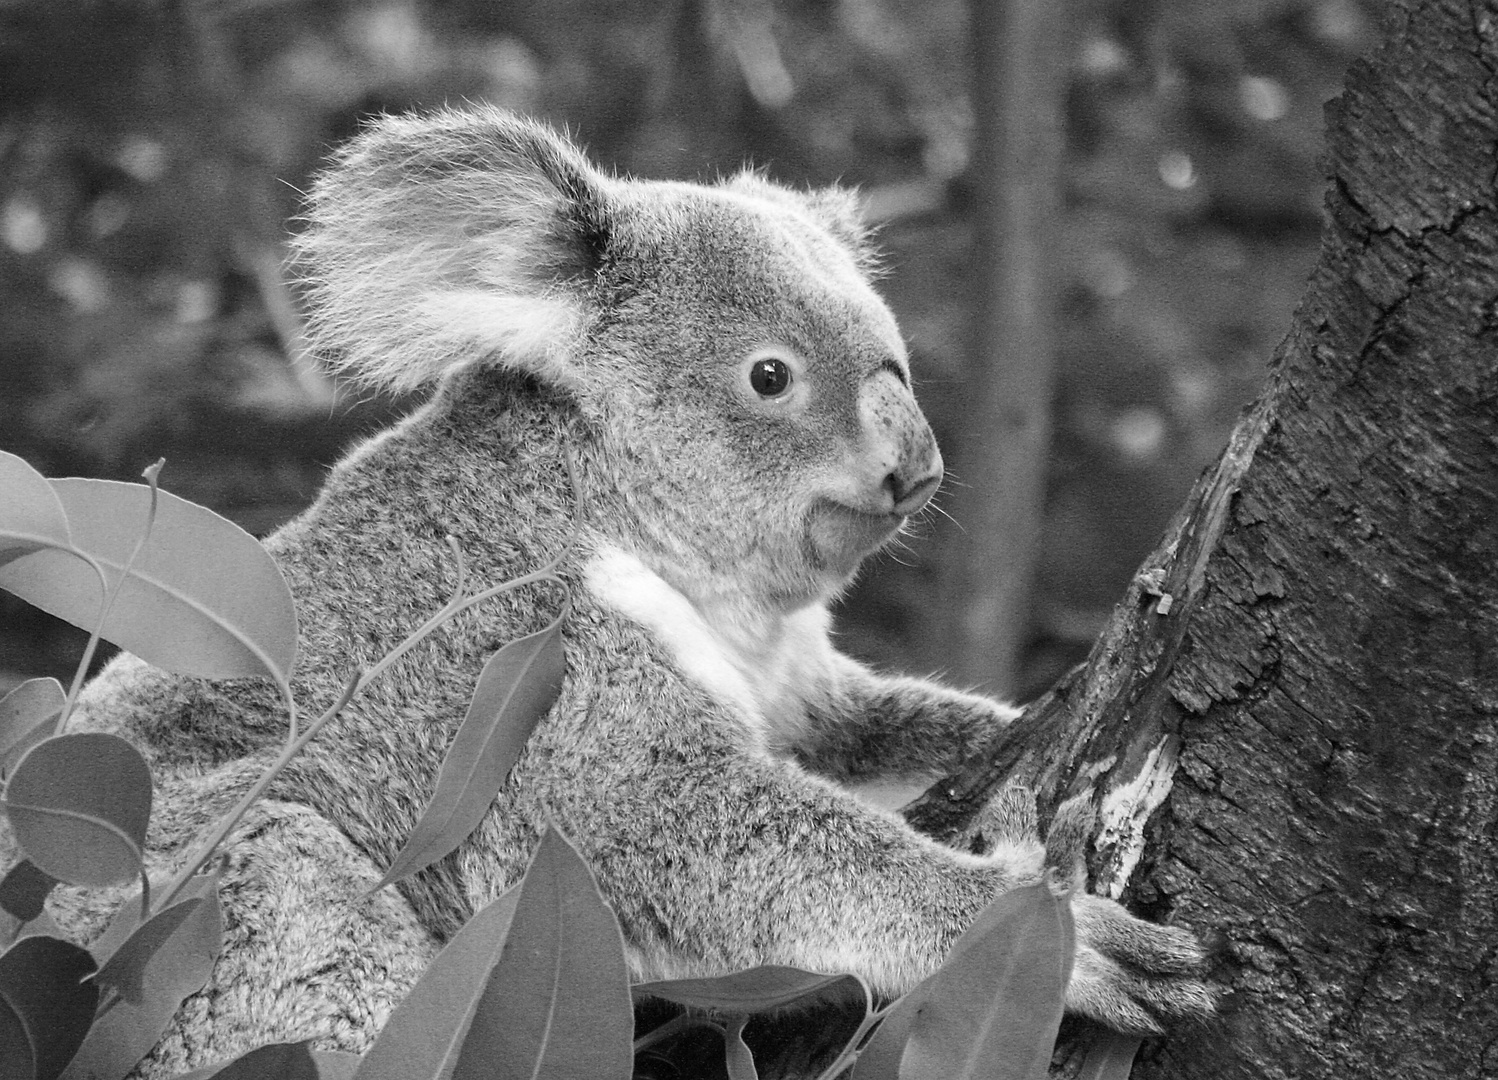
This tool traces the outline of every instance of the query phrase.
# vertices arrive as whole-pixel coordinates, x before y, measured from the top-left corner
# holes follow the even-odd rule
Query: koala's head
[[[313,339],[330,359],[373,385],[408,390],[479,364],[522,371],[570,396],[598,434],[592,468],[606,527],[679,588],[701,602],[760,602],[790,608],[825,596],[848,580],[861,558],[887,541],[931,497],[942,477],[941,455],[910,390],[905,348],[893,318],[870,284],[871,254],[850,193],[797,193],[747,172],[712,186],[621,179],[599,172],[571,143],[547,128],[494,109],[381,119],[352,141],[313,188],[308,227],[298,242],[310,295]]]

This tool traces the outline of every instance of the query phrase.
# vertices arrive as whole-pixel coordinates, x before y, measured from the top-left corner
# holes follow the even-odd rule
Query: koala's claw
[[[1094,826],[1094,811],[1089,798],[1080,795],[1058,806],[1044,840],[1043,864],[1053,879],[1072,888],[1077,950],[1065,1000],[1068,1010],[1133,1035],[1161,1035],[1167,1026],[1203,1020],[1215,1014],[1219,992],[1204,979],[1208,958],[1195,936],[1186,930],[1139,920],[1114,901],[1086,893],[1085,851]],[[1008,784],[997,794],[986,810],[979,830],[993,845],[1041,846],[1033,791],[1018,784]]]
[[[1182,929],[1157,925],[1136,918],[1115,902],[1097,896],[1077,895],[1072,902],[1078,942],[1072,976],[1067,991],[1067,1008],[1127,1033],[1146,1035],[1162,1034],[1167,1025],[1203,1020],[1215,1014],[1218,992],[1202,978],[1208,959],[1195,937]]]

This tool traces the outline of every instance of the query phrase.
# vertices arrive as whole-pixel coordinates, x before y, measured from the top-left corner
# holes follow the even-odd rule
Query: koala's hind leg
[[[314,1039],[316,1049],[362,1052],[438,950],[401,894],[390,888],[364,899],[381,874],[333,824],[306,806],[270,801],[254,806],[232,838],[220,891],[224,926],[224,948],[207,987],[187,1000],[160,1044],[140,1066],[136,1077],[153,1080],[232,1057],[263,1043]]]

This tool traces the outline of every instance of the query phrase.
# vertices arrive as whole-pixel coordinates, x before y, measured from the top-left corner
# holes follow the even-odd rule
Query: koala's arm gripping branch
[[[915,834],[892,817],[866,809],[854,799],[782,763],[716,754],[703,771],[675,777],[669,792],[658,782],[664,774],[641,775],[608,796],[575,802],[568,816],[609,818],[570,822],[572,834],[597,840],[585,854],[611,888],[611,899],[652,973],[679,971],[682,959],[724,971],[766,963],[857,973],[880,993],[901,993],[936,968],[956,938],[999,893],[1040,876],[1040,859],[1006,861],[961,855]],[[691,821],[679,819],[681,805],[693,807]]]
[[[882,676],[850,658],[839,656],[835,684],[827,696],[811,703],[808,709],[807,741],[798,749],[802,760],[815,771],[845,782],[858,782],[890,776],[952,773],[984,753],[1020,711],[1011,705],[916,678]]]

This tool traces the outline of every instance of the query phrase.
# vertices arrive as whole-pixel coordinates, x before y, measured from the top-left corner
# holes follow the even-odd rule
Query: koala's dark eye
[[[750,369],[749,376],[750,386],[762,397],[771,398],[780,396],[791,386],[792,374],[788,365],[782,360],[776,357],[766,357],[755,361]]]

